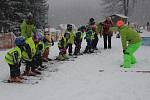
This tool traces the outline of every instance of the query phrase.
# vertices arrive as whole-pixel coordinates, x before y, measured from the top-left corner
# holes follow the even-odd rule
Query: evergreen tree
[[[0,0],[0,9],[1,7],[0,12],[1,12],[0,15],[1,16],[0,19],[0,30],[1,32],[3,26],[4,32],[11,30],[14,30],[15,28],[20,26],[20,24],[25,17],[26,19],[26,16],[29,12],[33,13],[35,20],[36,25],[39,29],[42,25],[42,27],[48,24],[48,19],[47,14],[48,16],[48,10],[49,6],[47,0]]]

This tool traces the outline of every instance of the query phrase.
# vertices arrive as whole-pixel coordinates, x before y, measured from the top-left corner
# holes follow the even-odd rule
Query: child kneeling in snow
[[[58,47],[60,52],[59,51],[59,56],[55,59],[59,60],[62,60],[69,59],[67,55],[66,54],[68,43],[69,37],[70,39],[70,35],[67,31],[64,35],[64,37],[61,37],[61,38],[58,43]]]
[[[7,64],[8,62],[8,64],[10,68],[10,77],[8,81],[11,82],[22,83],[22,81],[23,77],[21,76],[20,75],[20,69],[21,63],[22,53],[21,55],[25,42],[25,41],[24,37],[17,37],[15,41],[16,47],[12,49],[6,54],[4,59]]]

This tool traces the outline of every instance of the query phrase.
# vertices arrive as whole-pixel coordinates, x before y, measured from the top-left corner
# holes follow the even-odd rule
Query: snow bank
[[[99,53],[95,54],[89,54],[80,56],[74,61],[69,61],[62,64],[53,65],[49,65],[49,67],[53,67],[58,68],[58,72],[45,72],[50,74],[50,76],[45,78],[41,80],[39,84],[35,85],[24,85],[8,84],[0,83],[0,100],[61,100],[116,100],[148,100],[150,97],[149,93],[150,91],[150,81],[149,74],[138,73],[132,72],[121,72],[122,68],[118,67],[122,62],[122,51],[121,46],[120,39],[114,38],[112,40],[112,50],[103,50],[103,40],[101,37],[99,43],[98,49],[99,47]],[[150,70],[150,47],[142,46],[136,53],[137,58],[138,62],[131,70]],[[8,66],[1,60],[0,67],[0,79],[4,79],[8,76],[9,72]],[[57,46],[51,48],[50,57],[54,59],[57,54],[58,56],[58,51]],[[1,59],[5,52],[1,52]],[[85,44],[83,44],[82,50],[84,50]],[[104,70],[104,72],[99,72],[99,70]]]

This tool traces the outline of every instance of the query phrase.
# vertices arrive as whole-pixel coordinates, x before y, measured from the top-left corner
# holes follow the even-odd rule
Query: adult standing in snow
[[[102,33],[104,41],[104,49],[108,49],[106,48],[111,49],[111,38],[113,33],[110,31],[110,29],[113,25],[113,23],[110,17],[106,17],[106,19],[103,23],[103,32]],[[108,41],[108,45],[107,47],[107,43]]]
[[[121,64],[121,67],[128,68],[132,67],[131,66],[131,64],[135,64],[136,63],[136,59],[134,55],[133,55],[137,50],[140,46],[141,44],[141,40],[142,40],[139,34],[140,33],[138,33],[134,30],[127,26],[125,26],[123,21],[121,20],[120,19],[117,23],[117,25],[119,29],[120,32],[122,45],[124,57],[124,62],[122,66]]]
[[[25,19],[22,23],[20,27],[21,27],[21,36],[25,37],[25,39],[28,38],[32,37],[32,35],[35,31],[34,20],[33,22],[33,17],[32,13],[30,13],[27,15],[27,19]]]

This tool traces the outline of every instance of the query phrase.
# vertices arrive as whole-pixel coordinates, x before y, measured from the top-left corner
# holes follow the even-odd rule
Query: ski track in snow
[[[98,46],[99,49],[96,54],[90,54],[82,55],[75,59],[75,61],[69,61],[61,63],[53,64],[49,65],[49,69],[59,69],[55,72],[44,71],[43,79],[39,80],[39,84],[34,85],[20,84],[5,84],[0,81],[0,100],[61,100],[117,100],[148,100],[150,97],[149,92],[150,94],[150,73],[145,73],[125,72],[121,72],[122,68],[119,67],[122,62],[122,52],[120,39],[113,37],[112,42],[112,50],[103,50],[103,40],[101,37]],[[137,58],[138,62],[131,70],[150,70],[150,47],[142,46],[135,54]],[[0,80],[7,79],[9,76],[9,68],[6,63],[3,62],[2,59],[4,57],[5,51],[0,51]],[[57,43],[55,46],[51,48],[50,53],[50,57],[54,59],[58,54]],[[82,50],[83,51],[85,47],[85,43],[84,42]],[[103,72],[99,72],[99,70],[104,70]]]

